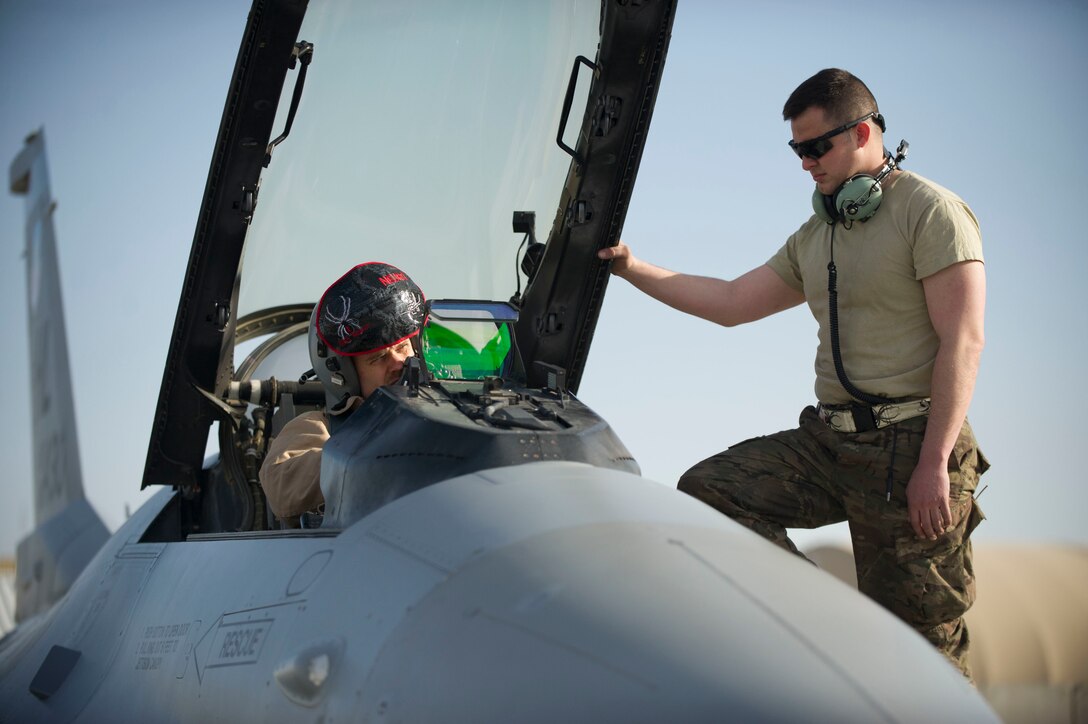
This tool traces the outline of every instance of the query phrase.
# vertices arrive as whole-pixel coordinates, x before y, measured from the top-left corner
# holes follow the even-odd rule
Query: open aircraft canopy
[[[576,392],[609,275],[595,251],[618,240],[635,177],[669,40],[674,3],[545,0],[531,3],[472,2],[376,3],[271,0],[254,3],[231,83],[184,282],[149,448],[142,485],[194,486],[204,457],[210,424],[225,413],[217,403],[245,355],[235,344],[305,322],[311,306],[330,282],[354,265],[368,260],[390,262],[408,272],[430,298],[512,300],[520,312],[515,331],[528,383],[540,386],[548,373],[538,363],[564,368],[568,388]]]

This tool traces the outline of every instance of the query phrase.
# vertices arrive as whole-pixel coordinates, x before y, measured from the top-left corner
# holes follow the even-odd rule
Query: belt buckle
[[[872,407],[866,405],[856,404],[851,404],[849,410],[854,422],[855,432],[868,432],[878,429],[877,422]]]

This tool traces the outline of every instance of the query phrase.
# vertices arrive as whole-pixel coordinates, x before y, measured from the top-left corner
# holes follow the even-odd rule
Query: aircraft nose
[[[772,569],[757,570],[762,552],[732,571],[706,552],[724,544],[715,531],[614,522],[547,533],[492,552],[465,566],[412,609],[384,646],[360,694],[373,721],[429,721],[437,716],[448,722],[531,722],[897,721],[896,710],[939,719],[956,713],[947,694],[964,695],[930,648],[911,631],[895,629],[903,641],[890,641],[876,629],[888,625],[888,615],[867,603],[856,611],[834,608],[859,597],[808,564],[754,539],[733,548],[738,553],[751,545],[776,560]],[[794,601],[795,608],[813,607],[801,621],[767,603],[764,595],[788,595],[787,591],[759,591],[744,582],[752,576],[774,589],[782,572],[818,580],[811,602]],[[875,659],[859,643],[870,634],[867,646],[886,647],[875,655],[889,669],[860,680]],[[829,582],[842,598],[822,597]],[[922,693],[941,705],[927,709]],[[895,675],[906,670],[917,684]]]

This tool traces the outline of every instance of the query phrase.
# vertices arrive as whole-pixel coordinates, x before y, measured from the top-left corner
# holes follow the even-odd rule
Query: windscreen
[[[563,104],[576,56],[595,57],[599,38],[600,0],[471,1],[328,2],[311,2],[298,38],[315,46],[290,134],[275,150],[262,178],[255,214],[245,243],[238,315],[279,305],[316,301],[327,286],[351,267],[364,261],[382,261],[398,266],[419,284],[427,298],[509,299],[520,286],[516,256],[524,235],[511,230],[514,211],[535,211],[539,235],[546,236],[558,209],[560,192],[572,158],[555,143]],[[583,69],[563,140],[576,147],[589,82]],[[299,68],[287,73],[272,137],[283,131]]]

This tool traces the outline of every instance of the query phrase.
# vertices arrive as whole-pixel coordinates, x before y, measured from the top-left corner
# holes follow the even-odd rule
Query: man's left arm
[[[920,537],[934,540],[952,524],[949,502],[950,485],[948,461],[965,419],[974,389],[984,337],[985,275],[983,262],[964,261],[945,268],[922,280],[929,315],[939,340],[931,386],[932,404],[919,460],[907,487],[908,514],[915,533]]]

